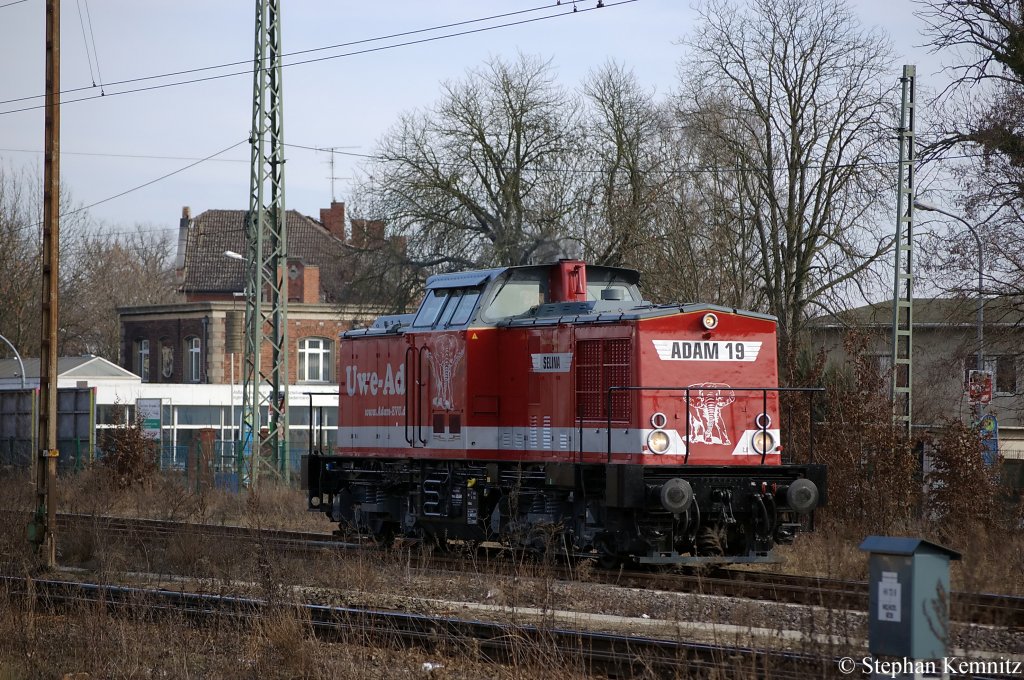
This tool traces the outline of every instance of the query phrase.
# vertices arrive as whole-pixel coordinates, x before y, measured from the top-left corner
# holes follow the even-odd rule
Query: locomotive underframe
[[[324,512],[343,529],[370,535],[386,544],[396,536],[418,537],[446,547],[450,539],[472,543],[495,540],[522,550],[571,554],[594,554],[608,565],[626,561],[645,563],[685,563],[715,561],[768,561],[773,544],[791,542],[802,521],[786,503],[786,490],[795,479],[806,478],[816,483],[824,502],[825,480],[823,465],[779,465],[757,467],[608,465],[560,463],[498,463],[479,461],[360,458],[312,455],[302,457],[303,488],[308,490],[309,510]],[[683,479],[692,487],[693,499],[685,512],[673,513],[662,507],[659,493],[666,482]]]

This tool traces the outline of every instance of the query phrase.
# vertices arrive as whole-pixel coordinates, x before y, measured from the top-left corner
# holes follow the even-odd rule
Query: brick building
[[[247,210],[207,210],[193,219],[188,208],[184,208],[179,229],[177,275],[186,303],[119,308],[121,334],[121,366],[139,375],[144,383],[229,384],[241,380],[245,305],[245,263],[227,253],[245,253]],[[339,305],[344,277],[342,261],[346,246],[363,244],[367,239],[383,238],[383,223],[354,220],[351,239],[347,235],[344,203],[333,202],[330,208],[322,210],[320,222],[295,211],[287,211],[289,299],[288,304],[289,384],[336,383],[334,372],[336,339],[344,330],[373,321],[374,310],[364,305]],[[270,347],[265,347],[262,362],[271,362]]]
[[[217,470],[233,470],[236,453],[234,446],[240,432],[245,328],[245,262],[229,254],[246,254],[247,210],[208,210],[193,218],[187,206],[181,216],[176,264],[177,279],[185,301],[180,303],[119,308],[120,366],[142,378],[129,386],[102,387],[97,394],[105,409],[130,419],[137,398],[161,400],[163,465],[180,469],[203,432],[217,440]],[[376,240],[392,246],[380,221],[346,220],[344,203],[333,202],[317,220],[294,211],[287,211],[289,418],[292,468],[297,464],[298,456],[312,446],[332,447],[336,438],[337,382],[335,370],[338,335],[356,325],[368,325],[378,315],[374,305],[341,303],[346,297],[346,272],[354,260],[345,256]],[[263,347],[262,366],[271,364],[271,348]],[[98,417],[101,428],[113,419]]]

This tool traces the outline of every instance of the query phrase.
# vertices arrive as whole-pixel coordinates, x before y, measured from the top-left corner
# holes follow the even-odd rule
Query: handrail
[[[429,346],[424,345],[419,347],[419,358],[417,388],[417,404],[422,407],[423,377],[423,358],[425,353],[429,358],[430,352]],[[425,447],[427,443],[427,439],[422,436],[423,425],[422,421],[423,409],[421,407],[420,415],[416,423],[416,438]],[[430,398],[430,371],[426,371],[426,377],[427,393],[426,395],[428,407]],[[430,409],[424,409],[429,413]]]
[[[690,388],[686,386],[685,391],[686,419],[686,433],[685,444],[684,465],[687,465],[690,453],[691,427],[691,419],[689,416],[690,392]]]
[[[762,406],[761,413],[767,415],[767,390],[762,391]],[[769,419],[767,417],[762,419],[762,424],[760,428],[762,432],[762,434],[766,436],[769,423]],[[764,465],[767,453],[767,448],[765,445],[762,451],[760,464]],[[767,439],[762,439],[762,446],[766,440]],[[779,417],[781,422],[781,414],[780,412]],[[756,417],[755,424],[757,424],[757,419]]]
[[[410,418],[414,424],[414,412],[415,404],[412,400],[413,386],[419,380],[415,370],[416,368],[415,362],[410,362],[409,357],[410,353],[415,353],[416,349],[411,345],[406,348],[405,358],[406,370],[406,379],[407,383],[404,396],[405,414],[404,438],[411,447],[415,447],[414,441],[413,426],[410,425]]]
[[[690,386],[611,386],[607,388],[606,413],[607,439],[607,462],[611,463],[612,451],[612,393],[616,391],[679,391],[685,393],[686,417],[686,430],[684,459],[683,464],[688,464],[691,433],[689,412],[690,406],[690,391],[697,388]],[[810,414],[810,433],[809,458],[812,463],[814,459],[813,446],[814,442],[813,437],[814,420],[813,415],[813,393],[824,392],[826,388],[820,387],[735,387],[729,386],[729,390],[736,392],[762,392],[762,413],[767,413],[767,392],[784,393],[803,393],[808,395],[808,402]],[[767,433],[768,424],[766,419],[761,427],[763,432]],[[761,464],[764,465],[767,449],[761,453]]]

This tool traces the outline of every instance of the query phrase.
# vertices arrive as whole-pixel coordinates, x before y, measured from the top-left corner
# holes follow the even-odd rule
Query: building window
[[[161,338],[159,342],[159,372],[162,379],[159,381],[164,382],[171,381],[174,376],[174,360],[175,354],[174,347],[170,342],[168,338]]]
[[[985,356],[983,369],[992,373],[994,394],[999,395],[1017,395],[1017,376],[1016,355],[1004,355],[1002,356]],[[965,390],[969,384],[970,371],[977,369],[977,355],[972,355],[965,358],[964,380]]]
[[[149,369],[150,371],[150,345],[148,339],[142,339],[135,342],[135,357],[136,355],[135,368],[136,372],[141,378],[143,382],[148,382],[150,378]]]
[[[300,340],[298,356],[299,370],[298,381],[313,382],[329,382],[331,378],[331,342],[325,338],[306,338]]]
[[[185,378],[186,382],[191,382],[196,383],[201,382],[201,343],[198,337],[192,336],[185,339],[186,357],[186,374]]]

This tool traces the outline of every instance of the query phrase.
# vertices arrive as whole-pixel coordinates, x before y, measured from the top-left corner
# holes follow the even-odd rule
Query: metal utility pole
[[[47,567],[52,568],[56,563],[55,487],[58,452],[57,445],[57,348],[59,265],[59,208],[60,72],[60,0],[46,0],[46,30],[44,148],[44,185],[42,271],[42,313],[38,429],[42,445],[36,470],[36,510],[28,533],[29,539],[39,545],[44,555]]]
[[[912,425],[912,344],[913,234],[916,152],[914,127],[915,115],[915,86],[916,66],[906,64],[903,68],[901,119],[899,129],[899,147],[897,213],[895,244],[895,267],[892,332],[892,368],[891,393],[894,423],[905,426],[909,438]]]
[[[288,293],[287,241],[284,187],[281,24],[278,0],[256,0],[253,113],[251,135],[251,168],[250,201],[247,223],[246,332],[244,354],[242,427],[243,451],[248,468],[250,488],[256,486],[265,458],[277,461],[277,470],[286,480],[289,475],[287,393],[288,379],[287,305]],[[270,345],[270,366],[263,365],[261,355],[265,343]],[[261,411],[265,406],[268,422],[265,432],[261,424]]]

